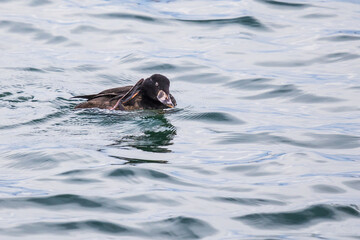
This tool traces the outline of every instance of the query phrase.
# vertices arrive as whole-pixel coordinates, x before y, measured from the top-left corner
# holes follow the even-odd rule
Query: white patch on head
[[[158,82],[156,82],[155,85],[157,88],[159,86]]]
[[[160,90],[158,93],[157,97],[159,101],[165,101],[166,99],[166,95],[164,91]]]

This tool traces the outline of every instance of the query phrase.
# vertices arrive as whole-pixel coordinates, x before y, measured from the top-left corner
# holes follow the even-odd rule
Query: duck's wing
[[[123,104],[127,103],[134,98],[139,94],[141,90],[141,86],[144,80],[145,79],[141,79],[133,86],[128,86],[108,89],[101,92],[97,94],[85,95],[74,96],[73,98],[82,98],[87,99],[87,102],[81,103],[74,108],[93,108],[95,107],[100,108],[104,108],[113,110],[117,109],[121,110],[125,110]]]
[[[140,93],[141,89],[141,85],[143,84],[144,80],[145,79],[140,79],[137,83],[128,90],[125,94],[121,96],[119,95],[112,98],[114,100],[116,99],[117,101],[113,107],[112,106],[111,110],[114,110],[118,108],[122,110],[124,110],[124,109],[123,105],[127,103],[134,98]]]
[[[83,98],[88,100],[88,101],[96,98],[103,97],[111,98],[115,97],[122,98],[125,94],[129,92],[129,90],[133,88],[133,86],[124,86],[126,87],[121,87],[108,89],[96,94],[86,95],[82,95],[71,97],[74,98]]]
[[[144,80],[145,79],[140,79],[138,82],[125,93],[124,96],[121,97],[122,103],[126,103],[132,99],[140,93],[142,84],[143,84]]]

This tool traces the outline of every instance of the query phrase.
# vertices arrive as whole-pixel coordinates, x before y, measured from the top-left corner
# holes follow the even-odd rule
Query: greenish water
[[[77,1],[0,1],[0,48],[1,52],[0,129],[0,239],[358,239],[360,219],[360,107],[360,5],[358,1],[272,1],[268,0],[182,1]],[[73,109],[80,101],[71,96],[95,93],[109,88],[132,84],[154,73],[161,73],[171,80],[171,91],[178,103],[177,108],[163,111],[138,111],[130,112]]]

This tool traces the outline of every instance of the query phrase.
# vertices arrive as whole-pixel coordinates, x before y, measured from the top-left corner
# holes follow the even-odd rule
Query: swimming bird
[[[129,110],[152,109],[157,109],[174,108],[176,105],[176,99],[169,93],[170,82],[168,78],[160,74],[155,74],[150,77],[145,79],[141,79],[133,86],[127,86],[108,89],[96,94],[88,95],[75,96],[72,98],[83,98],[88,100],[75,106],[76,109],[83,108],[95,108],[115,110]]]

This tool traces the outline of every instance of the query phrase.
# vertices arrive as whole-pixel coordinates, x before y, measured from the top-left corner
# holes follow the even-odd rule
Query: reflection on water
[[[228,239],[359,239],[360,207],[359,195],[360,127],[359,94],[360,32],[359,1],[344,1],[228,0],[167,1],[128,0],[118,1],[89,0],[79,1],[26,0],[0,1],[0,82],[0,231],[1,239]],[[93,109],[73,110],[79,101],[71,96],[97,92],[114,87],[130,85],[154,73],[165,74],[171,81],[170,90],[177,100],[178,108],[162,111],[137,111],[127,112]]]
[[[132,147],[138,149],[148,152],[155,152],[164,153],[172,151],[166,147],[173,144],[172,141],[176,134],[176,128],[170,122],[166,117],[164,113],[157,113],[159,114],[143,117],[136,123],[139,128],[141,133],[136,133],[136,135],[126,135],[121,137],[121,139],[117,140],[109,146]]]

